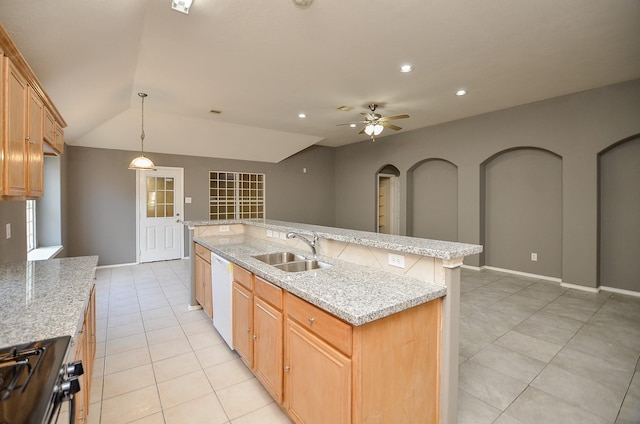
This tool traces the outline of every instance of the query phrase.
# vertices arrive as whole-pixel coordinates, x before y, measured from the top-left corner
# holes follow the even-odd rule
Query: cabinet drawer
[[[268,282],[257,276],[254,276],[254,282],[255,286],[254,291],[255,295],[259,297],[276,308],[281,311],[282,309],[283,298],[282,295],[282,289]]]
[[[233,268],[233,272],[234,280],[235,281],[242,285],[246,288],[251,291],[253,290],[253,282],[252,273],[239,266],[234,264]]]
[[[332,345],[349,357],[352,355],[352,326],[342,321],[334,316],[307,302],[287,292],[285,298],[286,304],[286,308],[288,316]]]
[[[211,259],[211,252],[206,248],[197,243],[195,243],[195,254],[203,258],[206,262],[210,263]]]

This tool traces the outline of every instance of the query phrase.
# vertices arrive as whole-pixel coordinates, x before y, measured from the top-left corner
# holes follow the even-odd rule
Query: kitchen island
[[[404,414],[403,408],[415,409],[406,415],[407,422],[418,422],[428,416],[430,422],[455,422],[457,405],[457,386],[460,266],[464,256],[480,253],[482,246],[379,234],[288,222],[243,220],[222,222],[192,222],[188,224],[194,242],[234,263],[234,267],[252,275],[255,282],[235,290],[233,294],[245,292],[248,300],[255,299],[255,313],[260,313],[258,288],[272,286],[284,293],[266,315],[282,318],[284,330],[284,397],[280,399],[266,387],[295,421],[304,422],[289,402],[287,387],[297,384],[290,374],[291,351],[306,346],[301,342],[313,341],[301,331],[312,328],[315,318],[309,318],[310,325],[296,315],[300,310],[323,311],[349,325],[343,339],[349,341],[345,355],[333,355],[330,364],[341,358],[349,359],[349,370],[337,370],[336,378],[350,379],[351,389],[342,393],[351,400],[343,409],[344,422],[380,422],[381,418]],[[309,247],[298,238],[287,239],[286,234],[293,231],[310,239],[313,233],[319,235],[317,259],[331,266],[302,272],[286,272],[257,260],[254,255],[285,251],[312,256]],[[384,401],[385,394],[400,406],[376,406],[376,402]],[[367,393],[375,384],[386,385],[380,393]],[[419,403],[434,404],[432,408],[420,409]],[[424,331],[415,330],[426,326],[433,327]],[[372,372],[376,361],[380,370]],[[403,387],[402,379],[406,379],[409,386]],[[403,339],[395,336],[406,331]],[[380,337],[372,342],[373,333]],[[253,369],[259,378],[260,370]],[[310,387],[296,387],[308,391]]]

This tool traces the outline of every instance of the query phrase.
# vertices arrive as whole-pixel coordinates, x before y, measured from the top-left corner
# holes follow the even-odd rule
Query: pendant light
[[[148,158],[144,156],[144,140],[145,136],[144,129],[144,100],[148,95],[145,93],[138,93],[138,95],[141,99],[142,104],[141,121],[142,122],[141,129],[141,155],[132,160],[129,166],[129,170],[156,170],[154,163]]]

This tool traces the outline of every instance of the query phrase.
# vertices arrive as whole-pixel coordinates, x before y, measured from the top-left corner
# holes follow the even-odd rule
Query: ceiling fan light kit
[[[401,129],[401,127],[391,124],[386,121],[409,118],[409,114],[404,114],[389,116],[383,116],[375,112],[378,105],[374,103],[368,105],[370,112],[361,112],[364,118],[363,121],[338,124],[336,125],[348,125],[353,128],[359,124],[365,124],[364,128],[359,132],[360,134],[364,133],[368,135],[374,143],[375,141],[375,137],[381,134],[385,127],[397,131]]]

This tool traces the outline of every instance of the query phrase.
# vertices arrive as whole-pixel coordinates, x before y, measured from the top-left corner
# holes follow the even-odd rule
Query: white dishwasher
[[[233,267],[232,263],[212,252],[211,257],[212,286],[213,308],[213,322],[214,326],[230,348],[234,350],[232,336],[232,293]]]

